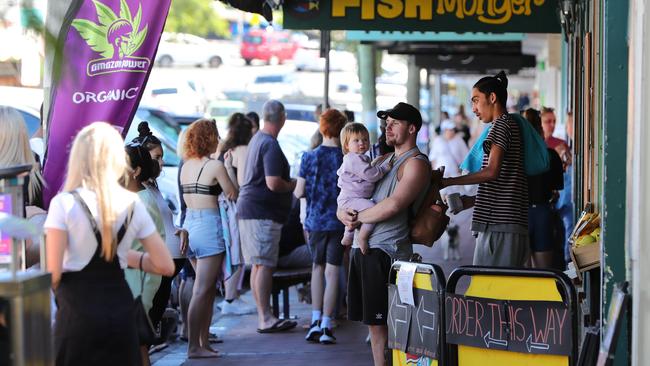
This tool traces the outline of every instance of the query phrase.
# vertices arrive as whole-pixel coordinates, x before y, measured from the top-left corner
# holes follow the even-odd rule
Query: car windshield
[[[178,94],[178,89],[176,88],[163,88],[159,89],[156,89],[152,90],[151,94],[155,96],[156,95],[174,94]]]
[[[210,115],[215,118],[220,117],[228,117],[234,113],[238,112],[242,112],[242,108],[240,107],[235,107],[221,106],[219,107],[212,107],[210,111]]]
[[[268,75],[264,76],[259,76],[255,79],[255,83],[259,84],[264,83],[281,83],[285,81],[283,76],[281,75]]]
[[[176,152],[176,147],[175,145],[178,140],[179,132],[173,125],[174,121],[168,121],[146,109],[138,109],[138,110],[126,136],[125,141],[129,141],[138,136],[137,128],[139,123],[143,121],[147,121],[152,132],[161,141],[164,155],[163,160],[164,165],[169,166],[178,166],[180,159]]]
[[[248,35],[244,37],[243,42],[246,43],[257,44],[261,44],[262,42],[262,37],[260,36],[254,36]]]
[[[286,118],[290,120],[296,120],[305,121],[316,122],[315,117],[313,112],[308,110],[298,110],[286,109]]]

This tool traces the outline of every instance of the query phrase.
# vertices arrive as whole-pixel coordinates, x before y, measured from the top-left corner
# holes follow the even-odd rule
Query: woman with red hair
[[[215,120],[201,119],[191,124],[185,133],[183,152],[184,163],[180,173],[180,178],[182,194],[187,206],[186,216],[183,226],[189,233],[189,245],[196,258],[195,266],[196,277],[188,313],[189,332],[188,343],[188,358],[200,358],[217,357],[217,352],[209,347],[209,326],[212,318],[215,289],[226,249],[223,234],[218,199],[219,194],[223,191],[229,199],[235,200],[238,193],[230,177],[235,177],[234,172],[229,172],[221,161],[210,158],[218,147],[219,136]]]
[[[347,120],[341,112],[335,109],[329,109],[320,116],[319,129],[323,137],[322,144],[303,155],[294,195],[298,198],[305,196],[307,201],[307,213],[304,225],[309,234],[309,244],[313,262],[311,282],[312,308],[312,325],[306,337],[307,341],[328,344],[335,343],[331,322],[337,300],[339,269],[343,261],[344,247],[340,244],[344,233],[344,227],[336,217],[338,189],[337,184],[337,171],[343,162],[343,155],[339,142],[339,135]]]

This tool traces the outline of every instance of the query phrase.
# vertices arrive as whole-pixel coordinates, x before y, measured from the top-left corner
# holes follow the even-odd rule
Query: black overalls
[[[133,308],[134,302],[132,293],[128,286],[116,255],[110,263],[101,256],[101,234],[96,230],[97,248],[91,260],[80,272],[65,272],[55,293],[58,310],[56,314],[54,337],[57,366],[67,365],[74,366],[88,365],[92,366],[109,365],[141,365]],[[126,230],[123,225],[118,236],[118,246]],[[93,226],[97,229],[91,215]],[[76,201],[84,206],[83,201]]]

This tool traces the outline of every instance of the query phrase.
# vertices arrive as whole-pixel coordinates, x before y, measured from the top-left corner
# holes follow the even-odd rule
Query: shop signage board
[[[571,355],[572,349],[571,324],[569,310],[562,302],[544,301],[520,301],[491,299],[453,294],[446,294],[445,299],[446,318],[445,327],[447,343],[497,350],[534,354],[557,355]]]
[[[72,0],[58,37],[58,46],[53,65],[54,73],[51,95],[48,95],[50,108],[47,118],[47,145],[43,176],[46,181],[44,195],[46,206],[62,185],[67,168],[67,160],[73,139],[79,130],[95,121],[108,122],[121,131],[126,130],[135,113],[153,63],[170,4],[170,0]]]
[[[561,33],[557,0],[285,0],[283,5],[284,17],[284,28],[291,29],[407,31],[428,32],[489,32],[498,33],[511,32],[534,33]]]
[[[402,302],[395,285],[389,285],[389,311],[388,315],[389,329],[388,344],[389,348],[415,355],[438,359],[439,341],[439,334],[440,330],[438,320],[440,312],[437,294],[433,291],[419,288],[413,288],[415,306],[411,306]]]

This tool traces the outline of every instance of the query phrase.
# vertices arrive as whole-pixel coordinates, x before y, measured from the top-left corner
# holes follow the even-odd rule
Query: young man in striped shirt
[[[472,230],[476,238],[476,245],[473,264],[486,266],[523,267],[530,257],[528,229],[528,196],[527,179],[524,169],[523,146],[521,131],[517,122],[507,112],[506,106],[508,81],[505,73],[501,72],[493,77],[484,77],[475,84],[472,91],[472,103],[473,111],[482,122],[493,124],[483,144],[484,155],[480,171],[463,176],[443,179],[442,186],[479,184],[478,192],[475,197],[463,197],[463,208],[475,207],[472,222]]]

